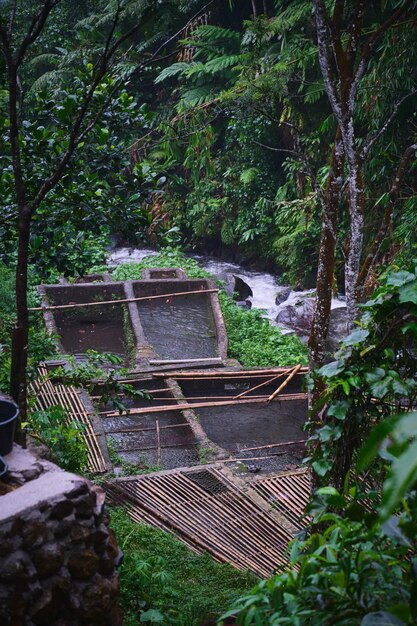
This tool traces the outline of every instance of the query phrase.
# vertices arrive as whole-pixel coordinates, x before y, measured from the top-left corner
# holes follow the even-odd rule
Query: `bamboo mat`
[[[107,482],[104,487],[111,504],[124,507],[131,518],[137,522],[147,522],[174,534],[197,552],[209,552],[218,562],[229,562],[238,569],[249,569],[261,577],[267,577],[276,570],[287,565],[287,546],[293,535],[277,518],[275,514],[224,476],[219,469],[200,467],[196,469],[159,473]]]
[[[48,370],[45,364],[40,364],[38,368],[39,378],[30,385],[30,393],[35,397],[34,406],[35,410],[43,411],[53,406],[60,405],[65,411],[67,425],[75,421],[81,423],[84,427],[79,431],[87,445],[88,463],[88,469],[95,473],[102,473],[108,471],[109,468],[106,463],[95,432],[88,413],[81,400],[75,387],[52,383],[48,376]]]
[[[301,469],[272,476],[264,477],[257,479],[251,486],[261,498],[292,522],[298,529],[303,529],[307,522],[308,518],[303,518],[304,510],[308,502],[311,490],[311,483],[309,471],[305,469]]]

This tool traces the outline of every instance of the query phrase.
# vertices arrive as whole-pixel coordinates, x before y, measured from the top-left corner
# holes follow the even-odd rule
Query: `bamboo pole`
[[[275,368],[262,369],[234,370],[198,371],[186,372],[179,370],[180,371],[158,372],[153,372],[151,376],[159,378],[161,377],[170,378],[187,378],[192,377],[196,378],[217,377],[231,377],[243,375],[270,375],[277,374],[286,370],[288,368],[280,367],[273,367]],[[300,366],[300,372],[307,372],[309,368],[306,366]]]
[[[273,382],[279,378],[290,372],[293,368],[290,368],[281,373],[280,373],[273,377],[241,393],[233,398],[233,399],[237,399],[242,397],[256,390]]]
[[[168,405],[163,405],[156,407],[147,407],[135,409],[130,409],[128,415],[137,415],[153,413],[202,408],[220,406],[240,405],[247,404],[264,403],[268,401],[263,398],[246,398],[242,400],[235,400],[215,402],[208,402],[180,404],[176,406]],[[286,394],[285,398],[289,400],[300,399],[306,397],[306,394]],[[122,415],[117,411],[104,411],[98,414],[105,415],[108,417],[119,417]],[[281,401],[282,399],[277,400]]]
[[[117,429],[106,431],[105,435],[124,433],[147,432],[156,430],[156,426],[141,428],[129,428]],[[192,428],[188,422],[181,424],[173,424],[162,426],[160,426],[160,430],[175,428],[181,428],[185,427]]]
[[[88,307],[106,305],[121,304],[134,302],[151,300],[167,298],[188,295],[212,293],[218,293],[219,289],[206,289],[204,290],[197,290],[181,292],[177,292],[168,294],[162,294],[132,298],[111,300],[107,301],[98,301],[82,303],[74,303],[62,305],[53,305],[28,308],[29,311],[39,311],[56,310]]]
[[[286,442],[282,442],[278,443],[259,446],[246,448],[242,448],[238,451],[241,452],[246,452],[263,449],[282,447],[287,446],[299,444],[308,442],[307,441],[307,439],[302,439],[304,440],[299,440]]]
[[[166,360],[162,359],[156,360],[150,360],[149,363],[151,365],[162,365],[179,364],[183,363],[204,362],[213,362],[217,363],[222,362],[222,357],[208,357],[206,358],[198,358],[178,359]]]
[[[280,392],[290,381],[294,376],[300,369],[302,365],[298,364],[292,371],[292,372],[287,378],[269,397],[267,401],[268,402],[272,401]]]
[[[161,442],[160,431],[159,420],[156,420],[157,443],[157,466],[160,466],[161,458]]]

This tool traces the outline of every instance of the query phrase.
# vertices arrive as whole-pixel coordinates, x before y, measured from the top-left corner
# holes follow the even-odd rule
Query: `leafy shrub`
[[[316,421],[311,424],[315,429],[310,439],[310,464],[324,486],[317,489],[306,510],[313,518],[303,538],[296,538],[291,545],[289,570],[262,582],[228,614],[237,616],[237,624],[244,626],[274,626],[280,624],[295,626],[380,626],[385,625],[410,626],[417,622],[416,536],[417,520],[417,413],[409,411],[415,406],[417,361],[415,349],[417,328],[417,269],[410,271],[396,271],[387,273],[373,297],[364,306],[358,328],[345,339],[335,361],[323,366],[316,374],[327,385],[313,415]]]
[[[126,264],[118,266],[113,272],[113,278],[116,280],[136,280],[142,278],[143,270],[150,268],[180,268],[184,270],[189,278],[206,278],[211,277],[209,273],[202,269],[194,259],[188,258],[177,248],[166,248],[155,255],[146,257],[137,264]]]
[[[34,436],[47,446],[51,452],[53,459],[59,466],[68,471],[76,473],[81,473],[86,470],[87,464],[87,447],[82,437],[82,432],[84,427],[81,423],[74,421],[67,423],[65,411],[61,406],[54,406],[47,410],[43,411],[32,411],[28,422],[24,426],[32,436]]]
[[[295,363],[307,364],[307,350],[296,335],[283,335],[278,328],[271,326],[267,320],[263,318],[261,312],[255,309],[247,311],[239,307],[224,293],[219,294],[221,306],[227,329],[229,341],[229,356],[238,359],[244,366],[249,367],[281,365],[291,365]]]

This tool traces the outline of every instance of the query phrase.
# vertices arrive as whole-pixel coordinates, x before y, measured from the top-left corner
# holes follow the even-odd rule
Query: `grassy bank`
[[[172,535],[147,525],[134,523],[121,509],[113,509],[111,513],[111,523],[125,556],[120,572],[121,606],[124,612],[125,626],[137,626],[144,623],[159,623],[165,626],[199,626],[210,619],[216,619],[232,605],[238,598],[247,593],[257,583],[257,579],[251,572],[240,572],[229,565],[216,563],[209,555],[196,555]]]

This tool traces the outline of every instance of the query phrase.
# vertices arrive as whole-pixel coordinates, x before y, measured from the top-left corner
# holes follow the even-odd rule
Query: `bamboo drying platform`
[[[301,469],[272,476],[260,478],[251,485],[258,495],[271,505],[288,519],[299,529],[305,528],[305,524],[302,520],[304,514],[304,510],[309,500],[311,489],[311,481],[309,472],[305,469]]]
[[[253,497],[224,475],[222,471],[213,466],[207,466],[196,469],[185,469],[110,481],[104,487],[110,503],[124,508],[135,522],[146,522],[174,534],[197,552],[209,552],[218,562],[229,562],[238,569],[249,569],[261,577],[267,577],[276,570],[287,565],[287,546],[299,527],[264,503],[253,491]]]
[[[95,473],[102,473],[108,471],[110,468],[103,455],[91,418],[82,401],[76,388],[72,386],[67,386],[60,384],[52,383],[49,377],[47,368],[45,364],[41,363],[38,368],[39,378],[30,385],[30,392],[35,397],[34,404],[35,410],[43,411],[55,406],[61,406],[65,411],[67,425],[73,422],[78,422],[82,424],[82,429],[80,429],[80,434],[87,444],[88,464],[88,469]]]

